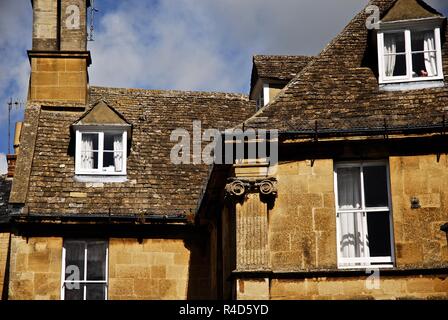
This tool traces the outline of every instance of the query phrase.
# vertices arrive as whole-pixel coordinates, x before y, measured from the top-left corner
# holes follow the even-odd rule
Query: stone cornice
[[[30,62],[32,58],[74,58],[85,59],[87,60],[87,64],[89,67],[92,62],[91,54],[90,51],[55,51],[33,50],[28,50],[29,51],[27,51]]]

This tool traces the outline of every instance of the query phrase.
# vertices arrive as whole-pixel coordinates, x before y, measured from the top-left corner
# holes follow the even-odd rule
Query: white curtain
[[[360,168],[339,168],[337,172],[338,190],[338,200],[340,209],[358,209],[361,207],[360,184]]]
[[[394,71],[396,62],[396,39],[393,35],[389,36],[388,35],[384,35],[384,49],[385,57],[384,55],[385,65],[385,74],[387,77],[391,77],[394,75]]]
[[[122,135],[116,135],[112,138],[114,138],[113,144],[114,150],[114,162],[115,170],[116,172],[120,172],[122,171],[123,157],[123,148]]]
[[[424,36],[424,48],[425,54],[424,52],[425,66],[429,77],[438,75],[437,74],[437,65],[436,58],[434,32],[427,32]]]
[[[92,135],[84,134],[82,135],[81,144],[81,168],[84,169],[93,169],[94,167],[94,161],[93,142],[94,136]]]
[[[363,212],[339,212],[340,242],[340,248],[342,257],[347,258],[364,257],[365,251],[363,228]],[[347,210],[354,209],[360,209],[361,207],[360,168],[341,168],[337,170],[338,192],[338,201],[339,209]]]
[[[364,242],[363,219],[363,212],[348,213],[344,212],[345,213],[339,213],[340,235],[340,248],[342,257],[347,258],[357,258],[364,257],[366,248]]]

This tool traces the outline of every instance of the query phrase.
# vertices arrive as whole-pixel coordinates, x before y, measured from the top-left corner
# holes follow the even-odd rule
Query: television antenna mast
[[[94,17],[96,12],[99,12],[99,10],[95,8],[94,0],[90,0],[91,4],[89,9],[90,23],[90,31],[88,35],[88,41],[94,41]]]
[[[7,104],[8,104],[8,154],[11,154],[11,112],[13,108],[19,108],[23,106],[24,106],[25,103],[17,100],[12,101],[14,100],[11,97],[10,100]]]

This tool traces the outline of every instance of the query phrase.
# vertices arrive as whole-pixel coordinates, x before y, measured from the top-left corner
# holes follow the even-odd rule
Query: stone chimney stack
[[[30,102],[48,102],[53,106],[55,102],[58,106],[73,105],[83,105],[87,102],[88,80],[88,67],[91,62],[90,53],[87,49],[87,9],[90,5],[90,0],[32,0],[33,12],[33,48],[28,53],[31,65],[31,78],[29,96]]]

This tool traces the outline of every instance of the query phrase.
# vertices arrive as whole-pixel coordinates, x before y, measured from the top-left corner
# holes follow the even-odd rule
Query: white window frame
[[[258,93],[256,104],[257,111],[264,107],[265,106],[270,103],[270,84],[267,82],[260,82],[261,84],[259,87],[260,92]]]
[[[429,19],[431,20],[425,20],[394,23],[380,23],[380,29],[377,34],[379,83],[382,84],[429,81],[434,80],[444,80],[441,43],[441,28],[439,24],[439,20]],[[436,50],[437,69],[438,73],[437,76],[429,77],[418,77],[414,78],[412,75],[412,50],[411,33],[417,31],[429,31],[434,30]],[[389,33],[399,33],[403,32],[405,36],[406,76],[394,76],[388,77],[385,75],[384,60],[385,55],[384,44],[384,34]]]
[[[395,263],[393,221],[390,184],[390,173],[388,160],[379,160],[377,161],[367,161],[337,162],[334,166],[334,182],[336,213],[336,235],[337,251],[338,269],[347,269],[384,268],[393,268]],[[340,244],[341,234],[339,218],[341,213],[347,213],[358,212],[362,213],[364,234],[363,242],[367,244],[367,213],[374,212],[384,212],[389,211],[390,242],[391,254],[392,255],[384,257],[372,257],[368,256],[357,258],[345,258],[341,256],[341,249]],[[364,177],[363,170],[364,167],[373,166],[380,166],[378,165],[385,166],[386,169],[387,181],[388,207],[382,207],[366,208],[365,203]],[[360,168],[361,208],[357,209],[339,209],[338,185],[337,174],[337,169],[342,168],[354,168],[352,167]],[[365,254],[369,251],[365,250]],[[379,264],[371,264],[373,263],[381,263]]]
[[[263,107],[269,104],[270,102],[270,84],[268,83],[263,83],[263,89],[264,103]]]
[[[64,244],[62,254],[62,261],[61,284],[61,300],[65,300],[65,284],[69,283],[90,284],[88,283],[97,284],[105,284],[105,300],[108,300],[108,289],[109,269],[108,271],[109,265],[109,244],[107,240],[103,240],[106,242],[106,250],[105,273],[105,280],[101,281],[91,281],[87,280],[87,263],[88,263],[87,259],[88,255],[87,245],[89,241],[98,241],[94,239],[88,239],[84,240],[76,240],[84,243],[84,280],[66,280],[66,254],[65,241]],[[86,300],[87,291],[86,286],[84,286],[83,295],[83,300]]]
[[[76,127],[76,136],[75,169],[75,175],[91,175],[114,176],[122,176],[126,175],[127,171],[127,130],[122,128],[110,127],[101,127],[101,129],[97,127]],[[103,168],[104,142],[104,133],[118,134],[122,134],[123,156],[122,170],[119,172],[112,171],[108,171]],[[81,166],[81,156],[82,134],[98,134],[98,169],[83,169]]]

